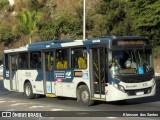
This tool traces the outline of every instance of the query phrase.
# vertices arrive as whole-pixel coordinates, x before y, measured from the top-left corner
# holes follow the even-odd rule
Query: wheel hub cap
[[[28,85],[26,88],[26,95],[29,96],[31,91],[30,87]]]
[[[88,102],[89,96],[88,92],[86,90],[82,92],[82,99],[84,102]]]

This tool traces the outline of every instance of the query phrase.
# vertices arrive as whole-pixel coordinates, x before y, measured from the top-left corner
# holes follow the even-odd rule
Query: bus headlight
[[[114,83],[113,82],[113,86],[123,92],[125,92],[125,91],[124,87],[118,84]]]
[[[154,79],[152,85],[153,87],[156,83]]]
[[[156,83],[155,78],[152,82],[152,89],[154,87]]]
[[[123,86],[119,85],[119,90],[122,90],[120,91],[125,92],[125,90]]]
[[[113,86],[118,89],[118,84],[114,83],[113,82]]]

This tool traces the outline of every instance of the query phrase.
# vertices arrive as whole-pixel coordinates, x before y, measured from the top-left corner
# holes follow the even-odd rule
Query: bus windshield
[[[127,74],[142,74],[151,73],[149,72],[153,71],[152,67],[151,50],[147,49],[144,49],[140,50],[116,50],[112,51],[112,58],[110,66],[110,70],[112,74],[112,75]]]

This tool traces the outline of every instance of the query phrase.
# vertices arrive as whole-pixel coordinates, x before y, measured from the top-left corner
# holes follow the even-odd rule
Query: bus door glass
[[[67,86],[68,84],[65,83],[70,81],[66,81],[67,79],[65,77],[65,72],[67,71],[69,64],[68,57],[69,59],[69,52],[68,54],[69,50],[67,49],[58,49],[56,50],[55,51],[55,63],[54,78],[55,88],[56,92],[55,90],[57,96],[62,96],[67,94],[68,93],[67,89],[68,91]]]
[[[48,93],[54,93],[54,90],[52,86],[54,85],[52,85],[54,78],[53,74],[54,60],[53,51],[48,51],[47,53],[46,51],[43,55],[45,56],[43,56],[44,60],[43,66],[44,72],[43,76],[44,74],[44,88],[47,94]]]
[[[107,80],[105,79],[107,79],[106,74],[106,57],[105,48],[103,47],[99,47],[95,48],[91,48],[90,51],[90,63],[91,73],[90,71],[91,75],[90,74],[91,78],[91,87],[93,92],[91,93],[94,94],[93,97],[100,98],[102,98],[102,95],[106,94],[105,93],[105,84]]]
[[[10,63],[9,67],[10,65],[9,71],[10,69],[10,89],[13,90],[17,90],[17,85],[18,87],[17,83],[18,85],[17,80],[17,66],[18,68],[17,63],[17,54],[13,54],[15,55],[10,55],[9,58],[9,65]]]

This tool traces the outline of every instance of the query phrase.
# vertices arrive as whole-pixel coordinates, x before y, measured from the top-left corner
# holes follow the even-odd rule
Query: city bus
[[[147,97],[155,95],[156,87],[154,76],[154,71],[152,59],[152,48],[147,37],[139,36],[109,36],[102,38],[95,38],[83,40],[56,40],[37,42],[29,44],[24,47],[16,48],[18,49],[10,49],[4,50],[4,70],[3,77],[4,87],[10,91],[22,92],[27,98],[31,99],[36,98],[36,95],[45,95],[49,97],[65,97],[76,98],[78,102],[82,103],[84,105],[88,106],[93,105],[94,101],[98,100],[101,101],[122,101],[130,99]]]

